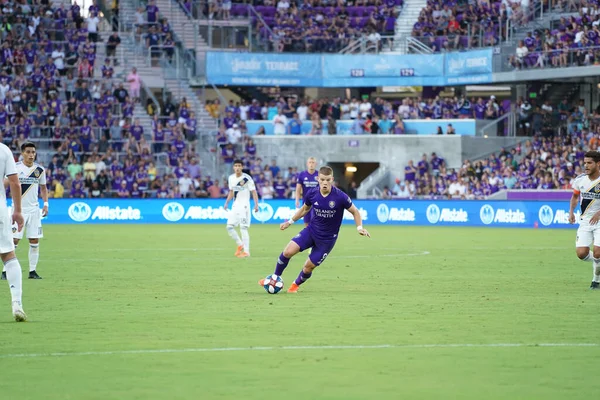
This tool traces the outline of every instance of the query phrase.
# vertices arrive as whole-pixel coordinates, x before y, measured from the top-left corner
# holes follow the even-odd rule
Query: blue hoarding
[[[474,136],[476,132],[476,121],[472,119],[450,120],[441,119],[437,120],[404,120],[405,134],[428,135],[432,135],[437,134],[437,126],[441,127],[444,133],[446,132],[448,124],[452,124],[456,131],[456,135],[467,136]],[[274,126],[272,121],[261,120],[257,121],[246,121],[247,130],[249,135],[254,135],[260,127],[264,127],[266,135],[274,135]],[[340,120],[336,122],[336,131],[338,135],[351,135],[356,134],[354,128],[354,120]],[[307,134],[311,132],[312,128],[312,121],[303,121],[301,128],[302,134]],[[328,120],[322,120],[322,134],[328,134]]]
[[[324,55],[323,72],[323,86],[328,87],[403,86],[440,86],[444,84],[444,76],[442,56],[437,54],[423,55],[397,55],[382,54],[378,55]]]
[[[355,204],[360,211],[365,225],[464,226],[564,228],[571,227],[568,222],[569,202],[501,201],[434,201],[416,200],[410,201],[356,200]],[[50,199],[50,215],[44,219],[44,224],[103,224],[126,223],[130,224],[157,223],[173,224],[180,223],[202,223],[225,224],[228,214],[223,208],[224,201],[219,199],[131,199],[127,200],[115,199]],[[294,200],[268,200],[260,203],[259,211],[253,214],[253,223],[280,223],[290,218],[295,211]],[[352,217],[348,212],[345,216],[345,223],[352,223]]]
[[[447,84],[458,84],[481,83],[491,82],[493,69],[492,64],[492,49],[484,49],[465,52],[451,52],[445,54],[445,72]]]
[[[321,57],[317,55],[275,54],[238,53],[230,52],[207,52],[206,69],[208,82],[214,84],[229,84],[243,86],[249,85],[266,86],[321,86]]]
[[[471,83],[483,83],[492,81],[492,48],[474,51],[421,55],[399,55],[382,53],[377,55],[349,55],[268,53],[207,52],[206,71],[208,83],[218,85],[260,86],[342,87],[395,86],[436,86]]]

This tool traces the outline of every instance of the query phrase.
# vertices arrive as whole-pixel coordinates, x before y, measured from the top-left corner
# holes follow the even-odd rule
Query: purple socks
[[[288,264],[290,259],[285,257],[282,252],[278,259],[274,274],[275,275],[281,276]]]
[[[302,269],[300,273],[298,276],[295,281],[296,285],[300,285],[310,278],[312,275],[312,273],[305,273]]]

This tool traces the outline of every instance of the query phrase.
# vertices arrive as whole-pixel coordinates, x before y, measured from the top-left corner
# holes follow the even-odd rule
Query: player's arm
[[[254,203],[254,211],[257,212],[258,212],[259,208],[258,206],[259,202],[258,195],[256,189],[252,190],[251,191],[253,197]]]
[[[295,204],[296,208],[299,208],[300,206],[300,199],[302,195],[302,188],[303,190],[302,184],[298,183],[296,184],[295,197]]]
[[[312,206],[305,203],[302,207],[298,209],[295,213],[289,220],[284,222],[280,225],[280,229],[283,230],[287,229],[287,228],[295,222],[304,217],[310,211],[311,207]]]
[[[233,189],[232,191],[230,187],[229,193],[227,195],[226,200],[224,205],[224,209],[227,210],[228,210],[228,205],[231,200],[232,200],[233,196]]]
[[[569,223],[574,224],[576,219],[575,216],[575,209],[579,203],[580,192],[578,190],[574,190],[572,196],[570,200],[569,221]]]
[[[39,185],[40,189],[40,194],[44,204],[43,207],[42,212],[42,216],[44,217],[48,215],[49,202],[48,201],[48,192],[47,185],[45,184],[41,184]]]
[[[359,211],[353,203],[348,210],[353,217],[357,228],[358,233],[362,236],[370,237],[370,233],[365,229],[363,228],[362,223],[362,218]]]

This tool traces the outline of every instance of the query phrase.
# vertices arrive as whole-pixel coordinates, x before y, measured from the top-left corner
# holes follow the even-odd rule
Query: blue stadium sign
[[[416,200],[410,201],[356,200],[355,204],[359,210],[366,225],[454,226],[568,228],[573,226],[568,223],[569,202],[509,201],[436,201]],[[130,224],[153,223],[176,224],[204,223],[225,224],[229,213],[223,207],[224,201],[207,199],[50,199],[50,215],[43,220],[45,224],[98,224],[115,223]],[[269,200],[260,203],[258,211],[252,213],[252,222],[263,224],[278,224],[290,218],[296,211],[293,200]],[[352,223],[353,217],[347,212],[344,217],[344,223]]]

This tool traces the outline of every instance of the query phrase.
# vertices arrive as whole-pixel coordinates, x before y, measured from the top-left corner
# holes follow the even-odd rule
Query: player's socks
[[[239,248],[243,246],[243,243],[234,227],[229,225],[227,227],[228,235],[235,241],[238,247],[238,250],[237,250],[235,255],[237,256],[241,253],[241,249]]]
[[[288,264],[290,259],[286,257],[281,253],[278,259],[275,270],[273,274],[279,276],[281,276],[283,273]]]
[[[22,290],[22,273],[20,264],[17,258],[13,258],[4,263],[6,270],[6,274],[10,290],[13,304],[15,302],[21,304]]]
[[[598,259],[594,258],[593,265],[593,282],[599,282],[600,284],[600,259]]]
[[[248,233],[248,228],[244,227],[241,227],[241,233],[244,250],[245,253],[250,254],[249,246],[250,242],[249,231]]]
[[[302,269],[301,271],[296,279],[294,283],[299,286],[302,284],[312,276],[312,272],[307,274]]]
[[[583,259],[581,260],[584,261],[593,261],[594,259],[592,251],[590,250],[587,256]]]
[[[29,253],[29,271],[31,272],[35,271],[39,260],[39,244],[30,244]]]

